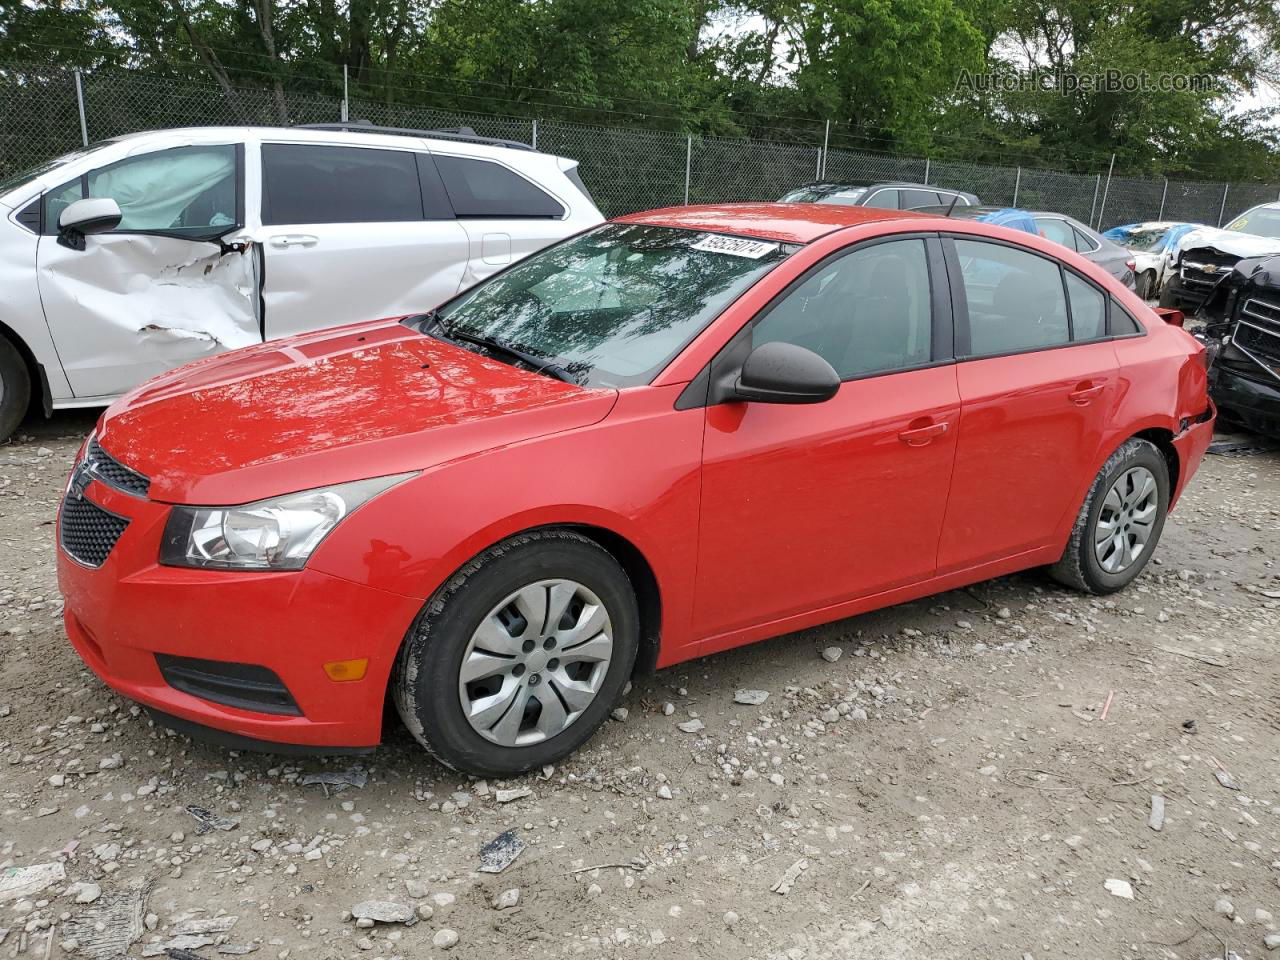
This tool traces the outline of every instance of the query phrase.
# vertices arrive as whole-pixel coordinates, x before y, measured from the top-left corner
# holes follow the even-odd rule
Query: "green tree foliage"
[[[853,146],[922,152],[941,158],[1097,169],[1115,154],[1118,173],[1280,177],[1280,146],[1274,110],[1240,108],[1242,99],[1280,79],[1280,8],[1271,0],[613,0],[0,0],[0,61],[98,68],[133,67],[161,77],[212,79],[225,88],[252,85],[273,90],[282,120],[288,116],[286,92],[337,93],[346,67],[357,98],[475,111],[661,127],[714,135],[820,136],[828,119],[838,141]],[[1029,77],[1038,70],[1058,74],[1198,75],[1215,81],[1208,91],[979,89],[956,80],[988,74]]]

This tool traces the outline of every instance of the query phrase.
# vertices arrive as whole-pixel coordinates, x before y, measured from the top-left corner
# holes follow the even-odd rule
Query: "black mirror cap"
[[[834,396],[839,389],[841,381],[837,373],[827,361],[812,351],[794,344],[782,342],[770,342],[757,347],[748,355],[734,383],[732,399],[751,402],[796,404],[824,402]]]

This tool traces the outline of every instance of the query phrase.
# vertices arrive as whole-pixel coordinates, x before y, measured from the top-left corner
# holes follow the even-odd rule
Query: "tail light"
[[[1136,272],[1136,260],[1132,259],[1126,261],[1125,265],[1127,269],[1131,272]]]

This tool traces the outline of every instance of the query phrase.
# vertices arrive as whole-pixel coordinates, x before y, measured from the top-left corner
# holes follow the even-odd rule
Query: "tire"
[[[1154,445],[1145,440],[1135,438],[1127,441],[1106,461],[1092,485],[1078,515],[1063,557],[1049,570],[1051,576],[1062,584],[1096,595],[1113,593],[1127,586],[1145,568],[1160,539],[1169,504],[1169,469],[1164,457]],[[1114,516],[1116,536],[1108,537],[1104,524],[1111,523]],[[1154,484],[1154,490],[1144,491],[1147,478]],[[1150,507],[1149,523],[1138,519],[1147,515]]]
[[[6,338],[0,335],[0,442],[7,440],[17,428],[28,411],[31,397],[31,383],[29,371],[20,353]]]
[[[1148,270],[1139,274],[1137,282],[1137,293],[1142,300],[1151,300],[1156,294],[1156,277],[1154,271]]]
[[[404,724],[427,751],[450,768],[481,777],[509,777],[556,762],[584,744],[607,717],[632,672],[639,644],[639,607],[630,581],[614,557],[594,541],[567,530],[547,530],[518,535],[487,549],[454,574],[425,605],[402,646],[392,680],[393,699]],[[555,624],[544,622],[558,605],[565,611]],[[463,683],[463,663],[469,664],[467,683]]]
[[[1162,286],[1159,295],[1159,306],[1163,308],[1171,308],[1178,309],[1178,302],[1173,290],[1176,279],[1171,279]]]

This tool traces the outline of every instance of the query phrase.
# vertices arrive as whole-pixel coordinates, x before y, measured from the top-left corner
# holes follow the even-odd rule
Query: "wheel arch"
[[[1128,439],[1143,439],[1153,444],[1164,458],[1168,471],[1170,503],[1176,498],[1181,475],[1181,466],[1180,457],[1174,442],[1174,434],[1170,429],[1159,427],[1150,427],[1133,433]]]

